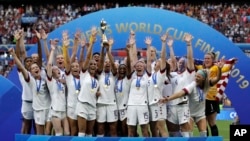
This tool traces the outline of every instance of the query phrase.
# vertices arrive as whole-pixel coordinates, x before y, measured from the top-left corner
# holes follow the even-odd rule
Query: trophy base
[[[102,44],[104,47],[109,46],[109,45],[108,41],[103,41]]]

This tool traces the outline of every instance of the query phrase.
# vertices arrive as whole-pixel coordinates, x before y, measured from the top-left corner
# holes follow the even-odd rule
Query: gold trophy
[[[106,22],[103,18],[100,23],[102,34],[102,46],[104,47],[109,45],[108,42],[108,40],[105,34],[105,31],[107,27],[107,23]]]

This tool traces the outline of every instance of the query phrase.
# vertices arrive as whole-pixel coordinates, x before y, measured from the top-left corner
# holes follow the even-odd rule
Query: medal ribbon
[[[140,87],[140,82],[142,78],[143,77],[138,77],[137,75],[136,83],[136,87]]]
[[[109,86],[110,85],[109,76],[110,78],[110,73],[105,73],[105,85]]]
[[[93,90],[96,86],[96,79],[95,78],[91,78],[91,83],[92,81],[91,86],[91,87]]]
[[[118,84],[119,84],[119,80],[117,78],[116,85],[117,92],[122,92],[123,88],[123,80],[124,79],[120,80],[120,88]]]
[[[61,84],[61,82],[57,81],[56,80],[57,86],[59,91],[62,91],[63,90]]]
[[[197,87],[199,98],[199,102],[202,102],[204,99],[204,95],[202,90],[198,87]]]
[[[154,72],[152,75],[152,79],[155,86],[157,83],[157,79],[156,75],[157,77],[156,73],[158,72]]]
[[[36,82],[37,92],[39,92],[41,87],[41,78],[38,82],[40,83],[37,83],[37,79]]]
[[[73,78],[74,82],[75,90],[80,90],[81,85],[80,84],[80,79],[77,84],[76,80],[77,82],[77,80],[74,76]]]

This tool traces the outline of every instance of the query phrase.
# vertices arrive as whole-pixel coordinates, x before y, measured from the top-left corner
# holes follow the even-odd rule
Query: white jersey
[[[42,67],[41,70],[41,75],[42,79],[46,80],[47,76],[47,75],[46,71],[44,67]]]
[[[40,110],[49,109],[51,105],[51,99],[47,85],[45,79],[36,80],[34,77],[30,76],[31,81],[30,84],[31,82],[31,87],[33,95],[33,101],[32,106],[34,110]]]
[[[54,111],[66,111],[66,101],[65,86],[60,82],[56,80],[52,77],[53,78],[47,78],[47,86],[48,86],[51,98],[51,106]]]
[[[33,95],[31,89],[30,85],[29,87],[30,77],[28,83],[24,78],[23,74],[22,73],[18,71],[18,74],[20,82],[22,86],[22,100],[29,101],[31,101],[32,103]],[[31,73],[29,72],[28,72],[29,74]]]
[[[171,76],[172,76],[170,81],[172,85],[172,90],[173,90],[172,94],[173,94],[182,90],[183,88],[184,87],[191,83],[194,79],[195,73],[195,71],[189,72],[187,69],[182,73],[171,72]],[[188,102],[188,97],[186,96],[185,96],[172,100],[172,102],[168,104],[171,105],[169,104],[173,105],[176,105],[182,102]]]
[[[96,97],[96,93],[99,87],[99,83],[97,79],[91,76],[88,71],[82,72],[81,70],[80,77],[80,81],[81,87],[80,92],[78,96],[78,100],[83,103],[87,103],[93,106],[94,107],[96,107],[97,98]]]
[[[80,79],[75,77],[70,73],[65,75],[66,83],[68,89],[67,100],[67,106],[70,107],[76,107],[76,106],[78,95],[80,91],[81,86],[80,83]]]
[[[172,85],[169,83],[165,82],[163,87],[163,91],[162,95],[165,97],[167,97],[171,95],[172,95]],[[167,105],[171,105],[172,100],[170,101],[169,102],[168,100]]]
[[[114,91],[115,89],[115,77],[112,72],[107,73],[103,72],[98,76],[100,87],[100,91],[101,95],[98,98],[97,103],[104,104],[116,104],[116,100]]]
[[[122,110],[127,108],[127,104],[129,95],[130,86],[131,82],[131,77],[129,80],[126,76],[125,78],[119,80],[118,78],[116,81],[115,92],[117,101],[118,109],[118,110]]]
[[[195,113],[200,112],[204,113],[205,116],[205,100],[206,96],[202,89],[201,89],[197,86],[195,81],[192,82],[192,83],[186,86],[183,90],[188,94],[189,98],[189,102],[190,112],[191,116],[195,116]]]
[[[132,74],[130,89],[128,103],[128,105],[148,105],[148,96],[147,92],[148,82],[148,75],[149,74],[145,73],[141,76],[137,76],[135,73],[137,72],[134,72],[133,76]]]
[[[151,105],[157,103],[158,103],[158,102],[162,97],[162,93],[165,80],[166,72],[167,71],[163,71],[163,72],[159,70],[159,71],[152,73],[148,80],[148,88],[147,86],[148,93],[148,97],[149,105]]]

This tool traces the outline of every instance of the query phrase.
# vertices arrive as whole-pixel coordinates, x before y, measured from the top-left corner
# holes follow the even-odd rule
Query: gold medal
[[[155,83],[154,87],[157,88],[158,87]]]
[[[137,90],[141,89],[139,88],[141,87],[137,87]]]
[[[78,94],[79,94],[79,90],[76,90],[75,93]]]
[[[104,88],[107,88],[108,86],[109,85],[104,85]]]
[[[120,96],[123,96],[123,93],[120,93]]]
[[[92,94],[94,91],[94,89],[89,90],[91,91]]]

